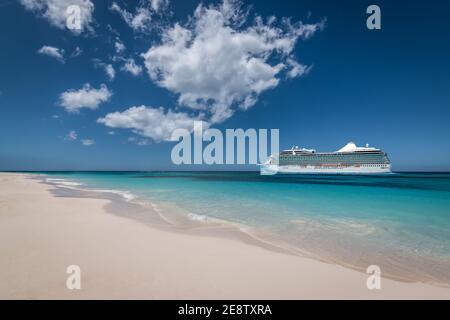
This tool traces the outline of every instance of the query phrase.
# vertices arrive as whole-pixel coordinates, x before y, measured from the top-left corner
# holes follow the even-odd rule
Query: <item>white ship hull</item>
[[[380,174],[391,173],[391,165],[363,167],[365,166],[354,166],[334,168],[325,167],[303,166],[299,166],[291,165],[287,166],[269,165],[261,165],[260,170],[262,175],[289,174],[360,174],[364,175],[369,174]]]

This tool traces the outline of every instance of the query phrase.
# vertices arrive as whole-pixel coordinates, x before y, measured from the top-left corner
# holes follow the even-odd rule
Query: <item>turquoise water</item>
[[[180,212],[197,219],[214,218],[240,225],[252,231],[300,252],[307,253],[322,259],[362,269],[372,264],[379,265],[387,275],[408,280],[417,280],[450,285],[450,174],[414,174],[408,173],[377,176],[313,176],[309,175],[283,176],[264,176],[251,172],[182,172],[150,173],[134,172],[130,173],[51,173],[52,178],[62,178],[82,183],[84,188],[123,190],[133,194],[139,199],[144,199],[161,205],[168,204],[176,206]]]

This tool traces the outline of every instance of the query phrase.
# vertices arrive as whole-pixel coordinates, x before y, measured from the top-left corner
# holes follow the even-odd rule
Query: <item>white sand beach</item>
[[[382,278],[382,290],[368,290],[366,284],[367,274],[318,261],[273,251],[232,239],[161,230],[128,218],[110,213],[105,206],[110,200],[62,197],[55,197],[50,191],[53,187],[30,178],[25,174],[0,173],[0,299],[241,299],[435,299],[450,299],[450,289],[418,283],[404,283]],[[66,285],[66,267],[77,264],[81,269],[81,290],[67,290]]]

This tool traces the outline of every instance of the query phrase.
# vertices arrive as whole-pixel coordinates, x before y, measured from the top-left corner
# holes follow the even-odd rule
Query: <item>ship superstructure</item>
[[[261,166],[261,174],[268,174],[285,173],[314,174],[322,173],[329,174],[370,174],[391,173],[391,165],[388,155],[380,149],[374,148],[367,145],[364,147],[358,147],[354,142],[350,142],[336,152],[318,152],[313,149],[309,149],[294,147],[292,149],[283,151],[277,155],[272,155],[268,161]]]

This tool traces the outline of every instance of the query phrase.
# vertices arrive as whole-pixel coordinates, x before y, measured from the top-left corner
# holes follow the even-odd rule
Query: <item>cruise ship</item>
[[[354,142],[350,142],[339,150],[335,152],[317,152],[313,149],[309,149],[294,147],[289,150],[285,150],[278,154],[270,156],[269,160],[260,166],[261,175],[288,174],[379,174],[391,172],[391,166],[388,154],[379,149],[367,146],[363,147],[358,147]]]

